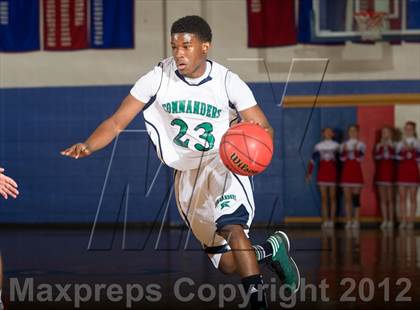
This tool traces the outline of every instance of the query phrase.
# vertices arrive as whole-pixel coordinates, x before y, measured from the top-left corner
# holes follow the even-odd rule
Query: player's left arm
[[[261,108],[257,105],[255,105],[251,107],[241,111],[239,111],[242,121],[248,122],[255,123],[259,125],[265,129],[270,135],[273,140],[274,140],[274,130],[271,126],[269,122]]]

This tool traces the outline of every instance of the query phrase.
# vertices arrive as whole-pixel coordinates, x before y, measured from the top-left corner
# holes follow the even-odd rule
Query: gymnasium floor
[[[51,229],[3,227],[0,231],[0,240],[5,268],[4,293],[8,299],[13,298],[9,294],[14,288],[15,300],[19,293],[25,297],[23,302],[12,302],[7,309],[71,309],[79,307],[83,309],[125,309],[129,305],[134,309],[179,309],[216,309],[223,306],[227,309],[238,309],[243,300],[238,287],[239,282],[236,277],[226,276],[216,271],[196,243],[191,242],[184,251],[186,232],[181,229],[166,229],[161,234],[158,249],[154,249],[159,232],[148,229],[130,229],[124,237],[122,232],[104,229],[94,235],[91,245],[91,250],[87,250],[90,234],[89,229],[78,227]],[[271,309],[420,309],[420,234],[418,230],[401,232],[397,230],[384,232],[370,226],[357,232],[340,229],[325,231],[315,228],[305,229],[285,228],[292,242],[292,254],[300,268],[302,280],[302,288],[295,299],[287,300],[273,279],[274,275],[267,267],[263,268],[265,283],[269,284],[268,297],[272,302]],[[99,294],[89,302],[84,301],[101,283],[116,295]],[[264,229],[252,230],[251,237],[254,242],[261,242],[269,232],[276,228]],[[139,300],[129,304],[127,297],[128,285],[144,288],[143,294],[132,290],[129,295]],[[68,301],[59,296],[59,285],[68,285]],[[30,291],[38,302],[30,302]],[[125,239],[125,251],[121,248]],[[189,300],[183,303],[179,298]]]

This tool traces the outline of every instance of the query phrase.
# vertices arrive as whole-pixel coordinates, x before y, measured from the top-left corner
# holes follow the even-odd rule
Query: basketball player
[[[4,170],[4,169],[0,167],[0,194],[4,199],[8,199],[8,195],[14,198],[16,198],[19,193],[17,189],[18,186],[15,181],[11,178],[3,174]],[[0,310],[4,309],[2,301],[2,291],[3,275],[3,271],[1,251],[0,252]]]
[[[263,282],[258,262],[266,261],[270,263],[276,272],[287,285],[289,293],[293,294],[299,289],[300,279],[298,268],[289,254],[290,246],[286,233],[276,232],[262,245],[252,246],[248,237],[248,232],[254,216],[255,210],[252,190],[249,178],[232,173],[224,166],[219,157],[218,150],[221,138],[237,115],[238,111],[242,121],[254,122],[266,129],[272,137],[273,131],[264,114],[257,104],[249,87],[235,74],[216,62],[207,59],[212,37],[211,29],[205,20],[198,16],[186,16],[174,22],[171,28],[172,57],[163,60],[152,70],[138,80],[117,111],[100,125],[84,143],[78,143],[63,151],[63,155],[78,158],[85,157],[109,144],[142,110],[147,130],[156,148],[157,154],[163,163],[175,169],[174,177],[175,195],[178,208],[183,219],[203,246],[215,267],[227,274],[235,273],[239,275],[246,290],[251,293],[250,302],[252,309],[268,309],[262,286]]]

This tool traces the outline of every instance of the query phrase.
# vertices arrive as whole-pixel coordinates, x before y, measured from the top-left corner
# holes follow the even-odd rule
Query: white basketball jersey
[[[158,156],[165,164],[178,170],[186,170],[195,169],[212,159],[218,152],[221,139],[223,135],[229,127],[232,120],[237,117],[237,112],[230,102],[226,89],[226,78],[228,69],[219,64],[207,60],[211,68],[207,77],[197,84],[190,84],[176,69],[176,65],[172,57],[162,61],[159,65],[162,69],[160,85],[156,95],[149,100],[145,107],[144,116],[147,131],[156,148]]]

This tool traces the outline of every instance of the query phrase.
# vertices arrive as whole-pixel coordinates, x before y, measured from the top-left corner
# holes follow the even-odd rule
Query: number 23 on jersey
[[[196,126],[193,130],[196,131],[202,131],[202,133],[198,136],[203,140],[204,144],[196,143],[194,146],[195,149],[199,151],[207,151],[211,150],[214,146],[215,138],[212,134],[213,128],[212,124],[208,122],[203,122]],[[175,144],[184,148],[188,148],[190,139],[183,139],[184,135],[188,132],[189,128],[187,123],[178,117],[177,119],[172,120],[171,125],[179,127],[179,131],[173,140]]]

